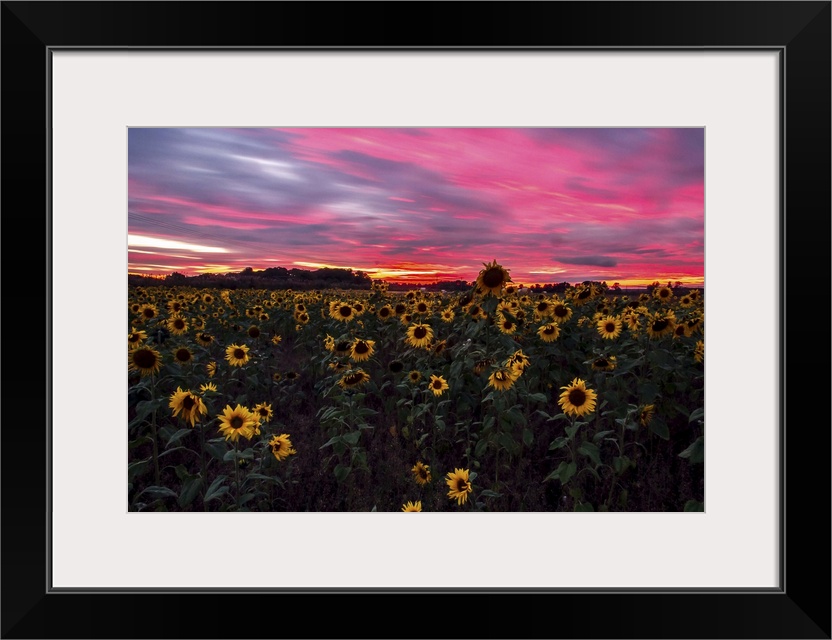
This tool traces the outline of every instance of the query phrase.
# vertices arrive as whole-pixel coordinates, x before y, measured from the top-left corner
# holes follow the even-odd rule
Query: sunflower
[[[616,365],[616,356],[610,356],[606,357],[602,356],[595,359],[592,363],[592,369],[596,371],[611,371],[615,369]]]
[[[142,346],[129,351],[128,356],[128,369],[134,371],[139,371],[142,377],[148,376],[158,372],[161,365],[161,357],[159,352],[152,348],[147,346]]]
[[[427,348],[433,339],[433,333],[432,328],[428,325],[419,323],[415,323],[409,326],[408,325],[406,343],[415,348]]]
[[[415,481],[420,485],[427,485],[432,479],[429,465],[424,465],[421,461],[417,461],[417,463],[412,467],[411,471],[413,474]]]
[[[300,376],[300,374],[294,371],[288,371],[290,372],[286,372],[285,377],[286,380],[292,382],[296,381]]]
[[[350,357],[353,361],[357,362],[366,361],[373,355],[375,342],[371,340],[356,339],[353,343],[351,348]]]
[[[467,500],[468,496],[473,490],[472,484],[469,481],[469,469],[455,468],[454,472],[448,472],[446,482],[449,489],[447,496],[451,499],[456,499],[459,505],[464,504]]]
[[[209,362],[206,366],[206,371],[209,377],[214,377],[216,374],[217,369],[217,365],[215,361],[211,361],[213,362]]]
[[[493,372],[489,378],[488,385],[500,391],[504,391],[510,389],[514,384],[516,378],[512,370],[506,366]]]
[[[551,303],[545,300],[541,300],[536,303],[534,310],[535,318],[539,320],[545,318],[549,317],[552,315],[554,307]]]
[[[239,345],[233,344],[226,348],[226,354],[225,358],[229,363],[231,365],[240,367],[248,363],[250,358],[248,354],[250,348],[246,345]]]
[[[335,339],[331,335],[327,334],[324,340],[324,347],[328,352],[333,352],[335,347]]]
[[[335,343],[333,349],[334,353],[338,356],[347,356],[351,354],[352,348],[352,343],[349,341],[342,340]]]
[[[174,361],[179,365],[190,363],[193,359],[193,355],[191,351],[186,347],[179,347],[173,352],[174,356]]]
[[[432,344],[430,347],[434,354],[435,355],[440,355],[445,351],[447,347],[447,342],[444,340],[442,340]]]
[[[466,312],[469,317],[476,320],[484,316],[483,310],[478,304],[472,304],[467,308]]]
[[[209,346],[213,343],[214,339],[212,335],[206,332],[199,332],[196,336],[197,342],[203,346]]]
[[[260,338],[261,332],[259,328],[259,327],[255,325],[251,325],[248,329],[247,332],[249,336],[250,337],[254,339]]]
[[[620,336],[622,329],[622,321],[618,317],[608,315],[598,320],[596,326],[598,333],[605,339],[614,339]]]
[[[138,348],[147,338],[147,333],[142,330],[133,329],[128,335],[128,348],[132,350]]]
[[[173,410],[172,413],[174,417],[180,416],[186,423],[189,422],[192,428],[199,420],[199,416],[207,414],[207,409],[200,396],[194,394],[189,390],[184,391],[178,386],[177,391],[170,396],[169,407]]]
[[[408,308],[406,304],[401,302],[397,303],[393,309],[395,315],[400,316],[407,313]]]
[[[595,290],[593,286],[589,286],[578,289],[574,294],[572,298],[576,305],[580,305],[584,304],[590,300],[595,294]]]
[[[142,306],[141,303],[136,302],[129,305],[129,308],[132,314],[137,314],[140,312]]]
[[[354,319],[356,314],[354,309],[350,304],[339,302],[335,302],[330,305],[330,317],[336,320],[344,322],[348,322]]]
[[[704,319],[700,316],[696,316],[687,319],[684,323],[686,327],[686,335],[691,336],[695,333],[701,331],[701,326]]]
[[[273,345],[277,345],[282,341],[282,337],[281,336],[277,334],[272,337],[271,341]]]
[[[569,306],[561,302],[553,304],[551,316],[559,323],[563,323],[567,321],[572,317],[573,311]]]
[[[168,310],[173,314],[179,314],[183,310],[183,306],[180,300],[170,300],[167,305]]]
[[[558,338],[560,333],[560,329],[558,325],[554,323],[546,324],[540,326],[537,332],[541,339],[545,342],[550,342],[554,341]]]
[[[408,313],[406,313],[402,315],[401,314],[400,319],[401,323],[405,325],[409,325],[412,322],[413,318],[412,314]]]
[[[189,326],[185,318],[178,315],[175,315],[168,319],[167,324],[168,329],[175,335],[181,335],[186,333]]]
[[[475,362],[473,368],[475,375],[480,375],[496,361],[490,358],[488,358]]]
[[[157,307],[153,304],[148,304],[143,305],[140,310],[140,315],[143,320],[147,321],[158,317],[158,311]]]
[[[704,360],[704,341],[701,340],[696,342],[694,353],[694,358],[697,363],[702,363]]]
[[[338,383],[343,389],[353,388],[364,385],[368,381],[370,380],[370,375],[361,369],[358,369],[343,376]]]
[[[390,362],[388,368],[390,372],[396,374],[401,372],[405,366],[401,361],[395,360]]]
[[[375,313],[380,320],[385,321],[389,319],[394,315],[393,311],[389,305],[384,305]]]
[[[257,423],[257,417],[250,412],[248,408],[238,404],[233,410],[229,404],[224,408],[222,415],[218,416],[220,423],[220,427],[218,431],[225,435],[225,439],[237,442],[240,436],[244,436],[249,441],[254,434]]]
[[[681,297],[679,303],[681,307],[688,307],[692,306],[693,302],[693,298],[689,295],[686,295]]]
[[[401,511],[404,512],[422,512],[422,506],[421,501],[412,502],[408,501],[410,502],[403,504]]]
[[[422,374],[417,370],[412,370],[408,375],[408,377],[411,383],[415,384],[419,382],[422,378]]]
[[[275,372],[272,376],[272,378],[275,383],[279,383],[282,379],[282,375],[278,372]]]
[[[441,396],[445,391],[449,389],[449,386],[445,378],[441,376],[431,375],[430,379],[429,386],[435,396]]]
[[[672,333],[675,327],[675,315],[671,312],[666,313],[668,314],[657,313],[648,319],[647,329],[650,337],[655,339],[660,338],[670,333]]]
[[[596,398],[596,391],[587,388],[584,380],[575,377],[569,385],[560,388],[565,390],[560,394],[559,404],[565,413],[577,417],[591,413],[595,410]]]
[[[423,301],[420,301],[415,304],[414,311],[415,313],[423,315],[429,313],[429,306],[427,302]]]
[[[453,310],[449,308],[445,308],[442,312],[440,316],[444,322],[452,322],[455,316],[455,314]]]
[[[689,336],[689,335],[686,323],[680,323],[675,326],[673,330],[673,338],[676,339]]]
[[[506,335],[513,335],[517,330],[517,324],[505,317],[503,317],[498,324],[498,327],[501,332]]]
[[[297,453],[291,442],[289,434],[283,434],[272,436],[268,444],[271,451],[278,461],[283,461],[291,455],[295,455]]]
[[[260,420],[264,422],[269,422],[273,415],[272,405],[265,402],[258,404],[254,407],[253,414]]]
[[[484,294],[498,295],[507,282],[511,282],[509,272],[494,260],[490,263],[483,263],[485,268],[480,271],[476,281],[476,285],[479,291]]]
[[[642,426],[648,426],[652,419],[654,414],[655,407],[651,404],[642,406],[639,410],[639,424]]]
[[[213,304],[214,300],[213,296],[211,294],[207,293],[202,296],[202,300],[206,305],[210,305]]]
[[[217,392],[217,385],[211,382],[200,385],[200,390],[202,393],[213,392]]]
[[[662,301],[669,301],[673,296],[672,288],[665,286],[655,289],[653,293],[654,297]]]

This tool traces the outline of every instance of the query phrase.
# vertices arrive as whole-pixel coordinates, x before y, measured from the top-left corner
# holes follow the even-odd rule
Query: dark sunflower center
[[[286,374],[286,378],[289,379],[295,379],[297,376],[297,374],[293,372],[291,372]]]
[[[684,325],[679,325],[675,330],[675,334],[678,335],[684,335],[685,331],[685,329]]]
[[[242,349],[238,348],[233,351],[233,353],[234,357],[239,360],[245,359],[245,351]]]
[[[365,354],[369,352],[369,346],[365,342],[361,341],[355,345],[354,349],[355,353],[360,354]]]
[[[352,309],[348,306],[343,306],[339,308],[339,314],[343,317],[350,317],[352,314]]]
[[[248,331],[249,336],[253,338],[259,337],[260,333],[260,332],[259,328],[255,327],[251,327]]]
[[[661,319],[653,322],[652,327],[653,332],[660,332],[667,328],[669,322],[665,319]]]
[[[666,296],[667,298],[670,293],[668,290],[664,289],[660,291],[659,296],[665,298]]]
[[[554,310],[554,314],[558,317],[564,317],[567,315],[568,311],[566,307],[562,305],[557,305]]]
[[[389,309],[385,307],[380,310],[379,315],[382,317],[388,317],[390,313],[390,311]]]
[[[514,325],[511,321],[507,320],[504,320],[502,324],[503,328],[508,330],[512,329]]]
[[[583,390],[579,389],[574,389],[569,392],[568,397],[569,401],[573,406],[578,407],[582,406],[586,401],[586,394]]]
[[[195,400],[189,395],[184,398],[183,402],[183,406],[185,410],[190,411],[196,404]]]
[[[130,342],[137,342],[141,339],[140,338],[139,334],[130,334],[128,338],[129,343]]]
[[[461,478],[457,478],[456,483],[456,491],[460,493],[465,492],[466,492],[468,488],[468,484],[465,480]]]
[[[469,314],[473,316],[477,316],[480,312],[480,308],[478,306],[474,305],[469,310]]]
[[[266,417],[270,414],[269,413],[268,409],[264,407],[259,409],[259,414],[262,416]]]
[[[440,389],[442,386],[442,382],[438,380],[435,380],[432,384],[433,388],[436,389]]]
[[[206,334],[201,334],[200,336],[200,340],[204,342],[210,342],[212,338],[211,337],[210,335]]]
[[[239,429],[243,426],[244,422],[242,418],[238,416],[235,416],[231,418],[230,422],[230,426],[234,429]]]
[[[589,297],[590,295],[590,291],[588,290],[582,290],[578,295],[579,300],[580,299],[585,299]]]
[[[174,322],[174,327],[177,329],[183,329],[185,325],[184,321],[180,319],[176,319]]]
[[[189,360],[191,356],[190,352],[187,349],[183,348],[176,351],[176,359],[182,362],[185,362]]]
[[[420,339],[420,340],[425,338],[427,334],[427,330],[423,327],[418,327],[414,329],[414,333],[413,334],[415,339]]]
[[[548,304],[544,302],[539,302],[536,308],[538,312],[544,312],[548,309],[549,305]]]
[[[546,326],[543,331],[543,333],[547,335],[551,335],[555,333],[555,328],[552,326]]]
[[[605,359],[599,359],[595,361],[595,365],[600,368],[604,368],[608,366],[608,361]]]
[[[404,304],[398,303],[395,308],[395,312],[400,315],[401,314],[402,314],[406,311],[406,307]]]
[[[482,277],[482,282],[488,287],[492,288],[500,286],[504,281],[504,275],[502,270],[498,268],[493,267],[487,270],[486,270]]]
[[[609,322],[605,324],[605,328],[606,332],[610,333],[614,333],[616,329],[616,325],[613,323]]]
[[[427,305],[426,305],[423,303],[419,303],[417,306],[417,310],[421,313],[423,313],[427,311]]]
[[[345,379],[346,384],[351,385],[357,384],[358,383],[362,380],[362,376],[359,374],[350,374],[352,375],[348,375]]]
[[[153,309],[145,308],[143,312],[144,317],[149,318],[153,318],[155,314],[154,310]]]
[[[151,368],[156,365],[157,360],[156,355],[151,351],[147,349],[140,349],[133,352],[133,358],[134,362],[138,367],[148,369],[146,368]]]

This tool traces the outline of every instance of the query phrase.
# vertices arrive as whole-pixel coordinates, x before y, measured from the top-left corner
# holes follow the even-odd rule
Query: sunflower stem
[[[238,440],[235,440],[235,454],[234,459],[235,477],[235,481],[236,501],[237,509],[239,512],[240,506],[240,498],[239,471],[239,464],[238,453],[239,445]]]

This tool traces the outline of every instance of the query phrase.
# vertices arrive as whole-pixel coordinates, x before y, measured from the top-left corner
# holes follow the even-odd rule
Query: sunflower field
[[[620,296],[599,282],[585,282],[560,294],[532,292],[512,282],[509,269],[493,261],[485,264],[469,293],[394,292],[377,280],[369,291],[320,290],[202,289],[191,287],[130,287],[128,294],[128,508],[133,511],[704,511],[704,297],[700,291],[657,286],[634,297]]]

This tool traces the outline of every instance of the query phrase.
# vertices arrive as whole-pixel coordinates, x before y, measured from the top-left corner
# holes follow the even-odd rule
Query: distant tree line
[[[132,286],[191,286],[199,288],[244,289],[248,288],[263,289],[283,289],[304,290],[327,289],[331,288],[357,290],[370,290],[372,282],[370,276],[364,272],[350,269],[323,268],[315,270],[289,269],[282,267],[271,267],[260,271],[249,267],[237,273],[209,273],[190,276],[175,272],[161,278],[132,274],[128,275],[128,284]]]

